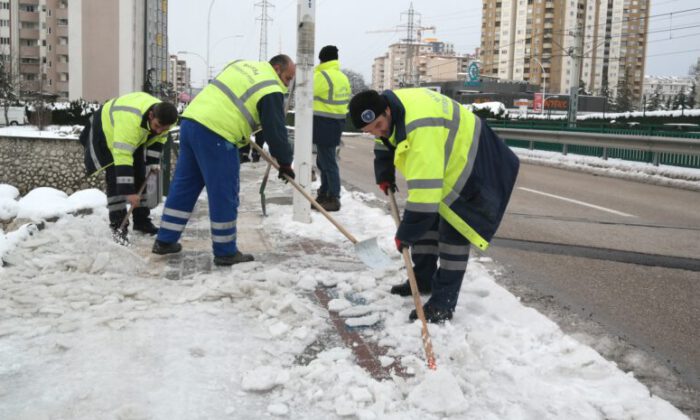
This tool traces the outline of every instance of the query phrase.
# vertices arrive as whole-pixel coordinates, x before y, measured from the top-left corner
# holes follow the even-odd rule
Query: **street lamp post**
[[[208,64],[204,57],[197,53],[189,51],[177,51],[177,54],[184,54],[197,56],[200,59],[205,63],[205,67]],[[204,84],[202,85],[205,86],[208,82],[208,71],[207,69],[207,73],[205,76],[206,80]]]
[[[532,57],[531,60],[535,60],[539,65],[541,68],[542,90],[542,103],[541,114],[544,115],[545,107],[545,103],[546,96],[545,98],[546,86],[546,76],[543,65],[542,64],[536,57]]]
[[[206,52],[206,74],[207,84],[210,80],[210,29],[211,13],[215,0],[211,0],[208,11],[207,25]]]

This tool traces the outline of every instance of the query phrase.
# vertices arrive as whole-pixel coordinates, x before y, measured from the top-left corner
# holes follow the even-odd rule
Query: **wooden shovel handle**
[[[283,174],[284,178],[296,189],[320,212],[345,236],[354,244],[358,243],[358,240],[341,225],[322,207],[321,207],[311,195],[293,179],[285,174]],[[250,146],[257,150],[260,155],[277,170],[279,170],[279,166],[270,155],[265,152],[262,148],[252,141]]]
[[[140,200],[140,198],[147,184],[148,179],[153,172],[149,169],[143,182],[137,192],[137,194]],[[123,230],[129,219],[129,218],[133,211],[135,207],[131,205],[126,215],[122,221],[119,228],[120,231]]]
[[[422,324],[421,336],[428,365],[430,369],[435,370],[436,366],[435,357],[433,352],[432,343],[429,333],[427,323],[424,312],[418,289],[415,273],[412,266],[412,261],[407,248],[403,248],[402,255],[407,271],[410,288],[416,310],[416,313]],[[393,191],[389,189],[391,212],[397,227],[400,225],[400,219],[397,202]]]

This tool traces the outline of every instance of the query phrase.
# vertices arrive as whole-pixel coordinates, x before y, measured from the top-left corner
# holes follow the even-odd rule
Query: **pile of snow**
[[[482,103],[478,103],[468,104],[463,105],[468,109],[473,112],[485,111],[489,113],[488,118],[504,118],[509,115],[508,111],[505,106],[502,102],[486,102]]]
[[[604,113],[600,112],[582,113],[577,113],[577,120],[581,121],[598,119],[605,120],[611,120],[635,118],[650,117],[666,117],[670,118],[687,117],[696,117],[700,116],[700,109],[686,109],[682,110],[642,111],[616,113],[608,112]],[[510,114],[508,118],[515,119],[565,120],[569,118],[566,114],[550,114],[546,110],[544,114],[536,113],[528,113],[527,115],[515,114]]]
[[[78,139],[83,127],[82,125],[65,126],[53,125],[46,126],[43,130],[39,130],[37,126],[29,125],[25,125],[23,126],[13,126],[0,128],[0,137],[18,137],[41,138],[59,138]]]

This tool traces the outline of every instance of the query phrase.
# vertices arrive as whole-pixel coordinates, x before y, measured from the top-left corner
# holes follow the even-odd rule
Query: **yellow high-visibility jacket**
[[[288,90],[276,73],[273,67],[267,62],[248,61],[238,60],[231,63],[197,95],[184,111],[183,118],[191,119],[201,124],[238,147],[242,147],[248,144],[250,135],[260,124],[260,117],[257,105],[261,98],[268,94],[278,92],[284,95]]]
[[[351,93],[350,83],[347,77],[340,69],[340,65],[338,60],[332,60],[320,64],[314,69],[313,112],[315,116],[344,120],[347,113],[347,109]]]
[[[375,173],[378,183],[385,180],[393,182],[394,166],[406,177],[408,188],[408,197],[403,220],[397,232],[398,239],[410,244],[416,242],[431,226],[436,212],[473,244],[483,250],[487,248],[503,216],[517,175],[519,164],[517,157],[481,120],[456,101],[429,89],[421,88],[408,88],[381,93],[388,99],[392,120],[392,135],[387,139],[378,139],[375,148]]]
[[[135,92],[109,100],[103,106],[100,118],[108,149],[112,152],[114,166],[133,166],[133,154],[136,149],[142,146],[148,148],[156,143],[164,144],[167,140],[168,131],[152,137],[149,128],[141,125],[149,109],[154,105],[162,101],[144,92]]]

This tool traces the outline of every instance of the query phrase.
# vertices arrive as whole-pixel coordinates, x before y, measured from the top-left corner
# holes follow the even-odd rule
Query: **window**
[[[0,27],[8,27],[9,25],[9,20],[5,19],[0,19]]]
[[[68,24],[68,20],[66,19],[58,19],[57,21],[57,25],[60,26],[67,26]]]
[[[19,6],[19,10],[22,12],[37,12],[36,5],[28,4],[20,4]]]
[[[10,43],[10,38],[8,37],[0,37],[0,45],[9,45]]]

